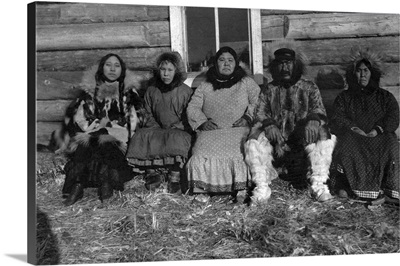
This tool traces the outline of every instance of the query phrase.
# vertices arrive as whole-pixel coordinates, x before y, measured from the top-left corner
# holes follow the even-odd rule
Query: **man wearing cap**
[[[256,187],[253,191],[253,199],[267,200],[271,193],[269,186],[272,180],[279,175],[281,179],[288,181],[296,188],[305,188],[309,183],[312,196],[317,200],[323,202],[332,198],[326,183],[329,177],[329,170],[334,146],[336,142],[336,137],[330,134],[326,124],[327,120],[325,107],[324,107],[319,89],[315,83],[302,77],[306,67],[302,55],[288,48],[282,48],[274,51],[274,60],[270,63],[269,68],[273,81],[262,87],[256,112],[256,117],[248,140],[245,145],[245,158],[252,174],[252,178]]]

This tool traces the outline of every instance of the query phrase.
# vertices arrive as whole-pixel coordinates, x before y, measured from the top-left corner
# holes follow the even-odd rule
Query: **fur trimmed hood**
[[[264,66],[267,66],[274,82],[278,81],[279,79],[277,71],[277,60],[275,60],[274,52],[282,48],[287,48],[295,51],[295,61],[293,73],[292,84],[296,83],[307,71],[307,67],[309,63],[309,61],[305,54],[298,48],[293,40],[286,40],[282,41],[275,41],[268,44],[264,47],[263,56],[263,62]]]
[[[181,56],[178,52],[173,51],[171,52],[165,52],[163,53],[157,58],[155,66],[157,70],[158,69],[161,63],[165,61],[168,61],[172,63],[177,69],[176,68],[176,73],[179,73],[181,78],[180,82],[181,81],[182,82],[187,79],[187,74],[185,68],[185,66],[183,60]]]
[[[375,87],[379,87],[380,79],[384,74],[383,60],[381,54],[368,48],[362,48],[358,46],[352,48],[349,56],[345,60],[346,64],[345,66],[346,76],[346,80],[350,88],[357,87],[357,80],[355,74],[355,70],[357,66],[361,61],[365,61],[370,66],[367,66],[371,72],[370,86]]]
[[[187,77],[187,75],[182,57],[178,52],[173,51],[171,52],[165,52],[157,57],[153,71],[153,80],[149,83],[153,83],[155,86],[163,91],[167,91],[179,86],[183,84]],[[166,61],[169,62],[176,67],[175,75],[172,82],[170,84],[166,84],[161,80],[160,73],[160,67],[161,63]]]

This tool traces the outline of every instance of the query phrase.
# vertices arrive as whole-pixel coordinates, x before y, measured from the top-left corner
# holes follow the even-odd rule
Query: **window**
[[[187,84],[192,85],[193,79],[206,70],[210,60],[219,48],[226,45],[232,47],[240,55],[243,51],[248,50],[249,58],[249,68],[256,81],[261,85],[263,72],[262,61],[262,51],[260,10],[255,10],[228,8],[186,7],[170,7],[171,46],[172,50],[179,52],[182,56],[188,71],[188,77]]]

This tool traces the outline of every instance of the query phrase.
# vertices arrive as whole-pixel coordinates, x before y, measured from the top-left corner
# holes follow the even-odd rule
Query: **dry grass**
[[[336,200],[323,204],[313,201],[307,191],[300,191],[290,188],[283,180],[274,180],[272,186],[273,194],[267,206],[249,206],[239,204],[226,204],[226,197],[216,196],[204,203],[199,202],[189,195],[176,196],[161,191],[149,192],[144,188],[144,181],[140,175],[126,184],[125,190],[103,203],[98,200],[96,189],[86,189],[84,198],[72,206],[66,207],[62,206],[61,190],[64,180],[63,167],[66,159],[47,153],[38,153],[37,159],[38,257],[38,264],[64,264],[163,261],[272,257],[354,254],[400,253],[399,209],[386,205],[370,208],[358,203],[343,202]]]

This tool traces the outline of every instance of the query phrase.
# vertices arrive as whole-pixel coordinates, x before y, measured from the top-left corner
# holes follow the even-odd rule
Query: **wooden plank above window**
[[[265,41],[270,40],[274,40],[282,38],[303,39],[347,38],[353,37],[399,35],[399,16],[395,14],[380,14],[358,13],[317,13],[315,14],[308,14],[266,15],[261,17],[262,23],[262,39]]]
[[[46,25],[37,27],[37,50],[69,50],[107,48],[151,47],[164,46],[170,46],[169,21],[161,22],[141,22],[119,23],[86,24],[72,25]]]
[[[105,23],[149,21],[167,21],[169,17],[168,6],[153,6],[131,5],[103,4],[88,3],[64,4],[36,4],[37,17],[36,21],[37,25],[75,24]]]

